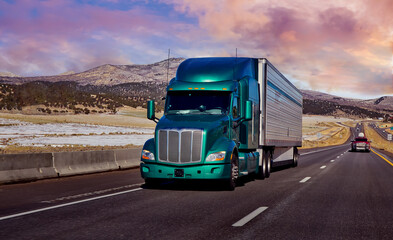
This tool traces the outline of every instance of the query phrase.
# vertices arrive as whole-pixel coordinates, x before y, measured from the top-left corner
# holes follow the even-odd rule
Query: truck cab
[[[141,174],[148,185],[160,179],[201,179],[222,180],[231,191],[235,188],[238,177],[255,173],[264,178],[270,174],[270,165],[273,146],[262,147],[260,144],[261,134],[266,133],[265,128],[261,130],[263,115],[260,96],[265,94],[261,93],[261,86],[257,79],[262,70],[258,59],[248,58],[195,58],[186,60],[179,65],[176,75],[168,84],[164,113],[160,120],[155,117],[155,101],[149,101],[147,105],[147,118],[157,122],[154,138],[150,139],[144,144],[141,156]],[[290,129],[285,127],[283,136],[290,135]]]

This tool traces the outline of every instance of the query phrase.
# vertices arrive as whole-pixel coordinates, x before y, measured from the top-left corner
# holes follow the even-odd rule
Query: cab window
[[[240,103],[239,105],[239,99],[238,97],[234,97],[233,101],[232,114],[232,115],[234,119],[239,117],[240,110],[239,107]]]

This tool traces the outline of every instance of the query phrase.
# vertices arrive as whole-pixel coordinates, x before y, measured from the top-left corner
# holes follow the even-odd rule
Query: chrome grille
[[[158,137],[158,143],[159,161],[169,162],[174,163],[193,163],[201,161],[202,143],[202,130],[198,129],[183,129],[179,130],[173,129],[165,129],[159,130]]]

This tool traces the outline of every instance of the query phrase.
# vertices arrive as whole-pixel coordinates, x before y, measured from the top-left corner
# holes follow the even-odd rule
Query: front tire
[[[155,179],[147,178],[146,177],[144,187],[149,189],[156,188],[158,187],[160,183],[159,180]]]
[[[234,152],[231,157],[231,174],[230,178],[227,183],[227,188],[232,191],[235,189],[237,181],[239,175],[238,158],[238,157]]]

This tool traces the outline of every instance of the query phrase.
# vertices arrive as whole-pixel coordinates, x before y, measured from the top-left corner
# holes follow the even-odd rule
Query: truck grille
[[[159,161],[174,163],[195,163],[201,161],[202,143],[202,130],[196,129],[187,129],[177,130],[171,129],[169,130],[159,130],[158,137],[158,143]]]

